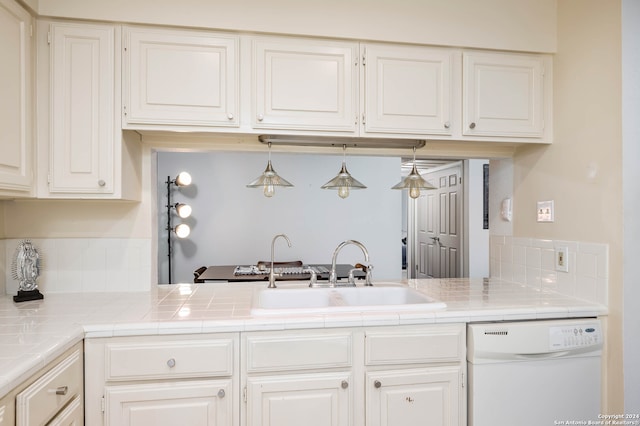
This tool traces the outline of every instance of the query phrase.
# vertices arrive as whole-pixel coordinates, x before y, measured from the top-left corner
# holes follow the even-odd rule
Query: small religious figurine
[[[19,243],[16,249],[12,266],[13,278],[19,282],[18,293],[14,298],[14,302],[19,302],[43,299],[44,297],[37,288],[37,279],[40,273],[41,260],[40,255],[35,247],[30,240],[24,240]]]

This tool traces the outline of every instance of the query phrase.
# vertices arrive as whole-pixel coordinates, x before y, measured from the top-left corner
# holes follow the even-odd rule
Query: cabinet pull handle
[[[55,394],[57,395],[61,395],[63,396],[67,394],[68,392],[68,386],[61,386],[57,388],[56,387]]]
[[[469,128],[472,129],[474,129],[476,127],[476,123],[474,122],[473,122],[469,124]]]
[[[376,388],[380,388],[382,385],[380,381],[376,380],[374,382],[374,387]]]
[[[263,114],[262,114],[258,114],[257,116],[257,120],[261,122],[262,120],[263,122],[264,116]]]
[[[342,390],[343,389],[347,389],[349,385],[349,383],[345,380],[344,379],[341,383]]]
[[[226,394],[224,390],[225,389],[220,389],[217,394],[218,397],[220,398],[224,398]]]
[[[176,364],[176,362],[174,358],[172,358],[167,361],[167,363],[168,367],[173,368]]]
[[[449,129],[450,127],[450,122],[448,121],[444,123],[444,127],[445,129]]]
[[[104,187],[106,184],[107,183],[103,180],[101,178],[98,182],[98,184],[100,187]]]
[[[234,119],[234,115],[232,113],[228,113],[227,116],[227,117],[229,120],[233,120]]]

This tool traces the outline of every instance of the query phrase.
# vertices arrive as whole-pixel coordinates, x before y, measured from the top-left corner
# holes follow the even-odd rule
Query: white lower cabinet
[[[101,338],[86,340],[86,370],[92,372],[86,379],[86,422],[91,425],[150,425],[235,426],[239,425],[238,357],[238,335],[231,333],[216,334]]]
[[[407,426],[430,425],[454,425],[465,424],[460,422],[460,410],[461,368],[456,366],[448,366],[367,373],[366,386],[366,425],[371,426],[383,426],[398,425]]]
[[[84,426],[83,353],[81,341],[69,349],[49,363],[42,369],[11,391],[0,400],[0,426],[26,426],[39,425],[62,426]]]
[[[242,426],[281,426],[296,425],[333,426],[340,425],[457,426],[464,425],[466,417],[465,362],[465,330],[463,325],[446,325],[374,327],[334,330],[329,329],[317,330],[265,332],[243,334],[241,367],[245,414]]]
[[[137,425],[171,426],[180,424],[189,425],[232,425],[233,413],[233,396],[231,379],[225,380],[188,381],[165,383],[139,384],[109,386],[105,387],[105,424],[112,425],[132,426]]]
[[[350,372],[332,372],[328,373],[294,374],[273,375],[262,377],[252,377],[247,380],[247,403],[246,424],[250,425],[275,426],[297,426],[301,425],[346,426],[351,424],[353,391],[350,385],[352,378]]]
[[[85,422],[90,425],[121,425],[261,426],[464,426],[466,421],[465,350],[465,324],[432,324],[430,325],[311,329],[189,335],[90,338],[85,341],[85,368],[87,372],[85,384]]]

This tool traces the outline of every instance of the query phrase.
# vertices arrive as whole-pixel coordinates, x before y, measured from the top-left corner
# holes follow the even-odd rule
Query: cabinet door
[[[231,380],[170,382],[124,385],[118,386],[106,386],[105,391],[105,425],[120,426],[164,426],[183,425],[204,426],[215,425],[233,425],[233,398]]]
[[[443,367],[377,372],[367,372],[366,387],[366,425],[371,426],[451,426],[464,424],[460,411],[461,403],[461,376],[460,367]]]
[[[29,13],[12,0],[0,0],[0,52],[2,52],[2,63],[0,70],[0,195],[5,190],[15,195],[14,191],[29,192],[32,184],[32,146],[33,142],[31,128],[32,116],[31,83],[32,79],[31,36],[32,19]]]
[[[544,118],[545,101],[551,102],[544,99],[544,82],[545,60],[543,55],[534,55],[475,52],[464,52],[463,57],[463,135],[530,137],[542,137],[545,125]]]
[[[255,38],[253,42],[254,113],[253,126],[258,128],[355,132],[357,115],[357,43],[321,41],[298,39],[277,39]]]
[[[363,47],[363,61],[365,93],[365,109],[363,117],[364,131],[371,132],[451,135],[451,115],[453,51],[449,49],[443,49],[419,47],[409,47],[368,44]]]
[[[51,25],[51,132],[49,189],[50,193],[109,194],[114,193],[114,146],[115,142],[114,115],[115,74],[114,55],[114,27],[105,25],[71,24],[56,23]]]
[[[125,127],[136,128],[135,124],[190,125],[199,126],[239,126],[238,114],[238,37],[205,32],[185,31],[139,28],[125,28],[124,34],[126,47],[125,60],[125,96],[127,101],[124,112]]]
[[[298,426],[302,425],[317,426],[329,426],[348,425],[352,424],[352,382],[350,373],[327,373],[292,375],[284,375],[255,378],[249,378],[247,382],[248,403],[247,412],[247,426]]]

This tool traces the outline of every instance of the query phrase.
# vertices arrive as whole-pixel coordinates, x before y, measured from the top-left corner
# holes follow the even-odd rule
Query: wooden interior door
[[[438,188],[424,191],[417,200],[416,223],[417,236],[416,241],[416,278],[451,278],[460,277],[462,272],[461,243],[462,207],[463,191],[461,171],[462,167],[460,163],[422,175],[425,179]]]

